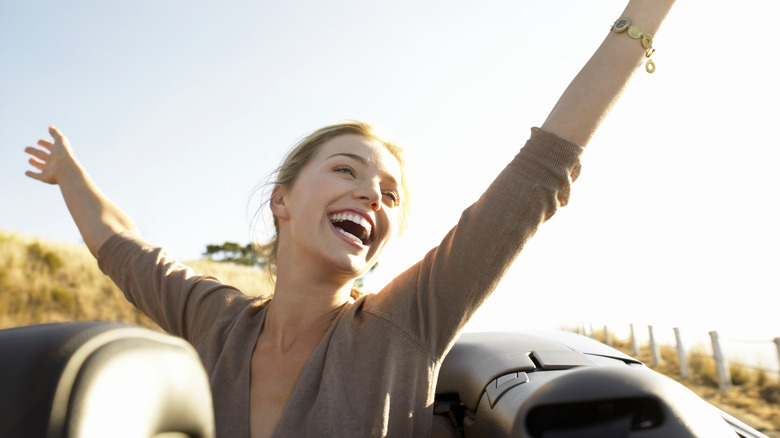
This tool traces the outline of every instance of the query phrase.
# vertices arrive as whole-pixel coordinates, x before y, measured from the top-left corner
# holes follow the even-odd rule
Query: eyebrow
[[[356,154],[348,153],[335,153],[328,157],[328,159],[339,156],[345,156],[354,159],[358,161],[362,164],[365,165],[369,165],[368,160],[361,156]]]
[[[342,156],[346,157],[351,158],[361,163],[362,165],[367,166],[369,165],[369,161],[362,156],[356,154],[344,152],[339,152],[331,155],[327,158],[330,159],[338,156]],[[395,177],[392,174],[385,172],[385,176],[395,185],[399,184]]]

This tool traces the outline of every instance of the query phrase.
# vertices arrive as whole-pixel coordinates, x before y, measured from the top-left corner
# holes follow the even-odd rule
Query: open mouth
[[[370,221],[357,213],[347,212],[339,212],[328,215],[328,217],[337,231],[351,240],[362,245],[367,246],[372,243],[372,235],[373,227]]]

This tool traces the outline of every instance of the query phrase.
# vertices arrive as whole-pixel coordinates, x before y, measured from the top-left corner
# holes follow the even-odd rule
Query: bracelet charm
[[[653,73],[655,70],[655,64],[649,57],[656,51],[652,46],[653,42],[653,38],[651,34],[646,34],[639,26],[631,24],[631,20],[627,17],[622,17],[616,20],[610,30],[619,33],[626,32],[628,36],[634,39],[639,39],[642,47],[645,51],[645,57],[649,59],[645,64],[645,68],[648,73]]]

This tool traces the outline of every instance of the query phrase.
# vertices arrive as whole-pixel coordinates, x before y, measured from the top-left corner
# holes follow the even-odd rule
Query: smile
[[[370,245],[373,240],[373,225],[369,219],[356,212],[350,211],[339,211],[341,212],[332,213],[327,216],[337,231],[352,241],[361,245],[366,246]]]

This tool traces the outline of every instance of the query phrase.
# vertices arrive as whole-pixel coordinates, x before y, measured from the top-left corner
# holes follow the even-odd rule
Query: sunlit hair
[[[399,219],[399,229],[401,233],[407,228],[410,208],[408,184],[403,150],[394,143],[379,137],[371,125],[360,121],[349,120],[321,128],[311,133],[298,142],[287,155],[280,167],[275,171],[276,177],[269,185],[273,187],[280,187],[291,188],[296,181],[301,171],[326,142],[337,137],[345,135],[357,135],[369,140],[378,142],[388,150],[398,161],[401,171],[401,186],[402,192],[401,211]],[[266,244],[256,244],[256,249],[267,265],[268,269],[272,276],[276,276],[276,268],[278,244],[278,219],[273,217],[274,235]],[[273,194],[271,190],[269,197]]]

